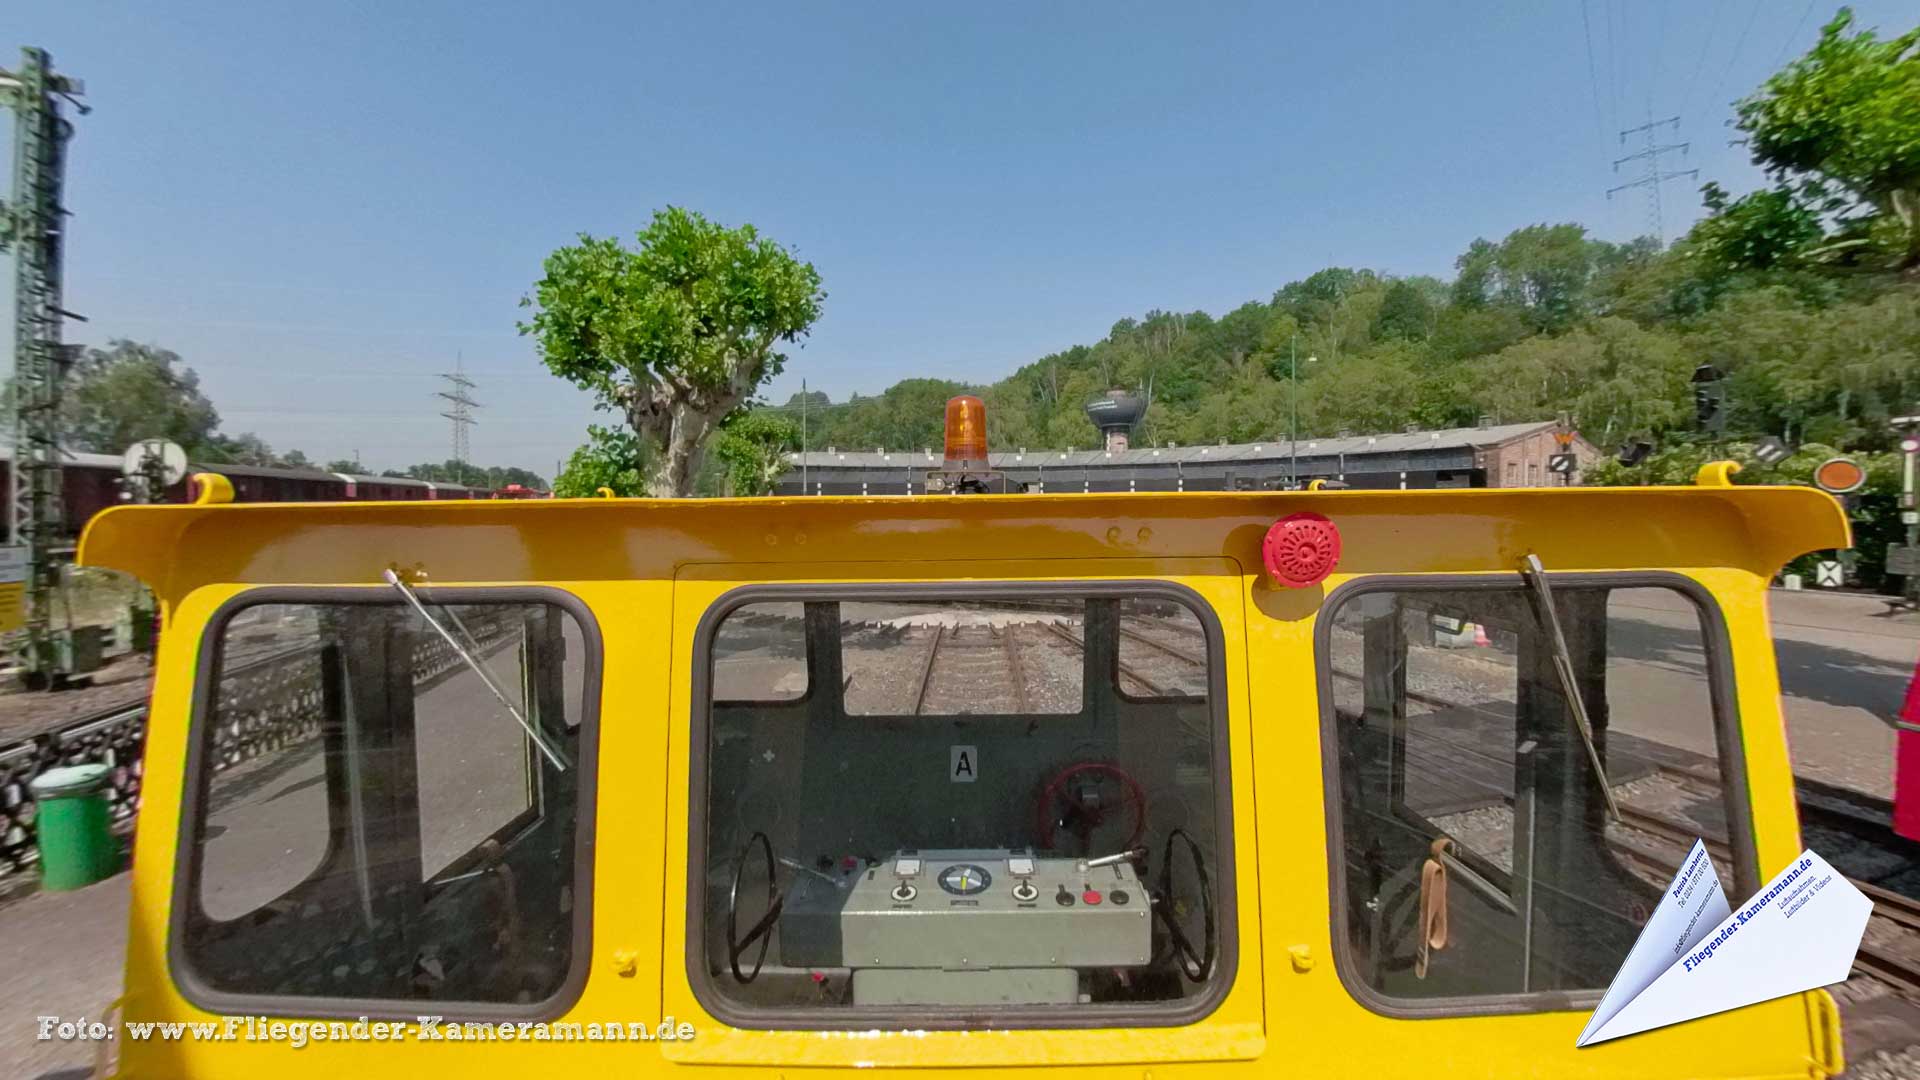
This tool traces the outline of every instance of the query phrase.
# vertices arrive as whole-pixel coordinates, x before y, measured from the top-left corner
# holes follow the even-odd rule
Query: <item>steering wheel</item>
[[[1185,976],[1192,982],[1203,982],[1208,978],[1216,962],[1218,949],[1213,891],[1201,848],[1184,829],[1175,828],[1166,838],[1158,883],[1154,890],[1153,907],[1165,930],[1175,958]],[[1176,838],[1182,841],[1191,861],[1200,892],[1199,901],[1203,915],[1203,936],[1200,948],[1196,950],[1180,921],[1182,903],[1176,901],[1173,889],[1173,861]]]
[[[1107,821],[1109,814],[1131,805],[1131,828],[1125,843],[1114,846],[1130,849],[1137,846],[1145,830],[1147,819],[1147,798],[1141,785],[1124,769],[1112,763],[1085,761],[1070,765],[1056,773],[1043,789],[1036,805],[1036,836],[1040,850],[1053,850],[1057,826],[1068,824],[1080,839],[1083,854],[1091,853],[1091,832]],[[1118,799],[1112,803],[1091,801],[1073,782],[1082,776],[1103,778],[1114,783],[1119,789]]]
[[[782,911],[785,896],[775,888],[775,858],[769,837],[757,830],[748,840],[736,862],[728,896],[726,927],[729,966],[735,979],[742,984],[754,982],[761,970],[770,944],[772,931]],[[742,873],[756,843],[761,846],[767,877],[767,911],[743,936],[738,933],[737,923],[739,892]],[[750,972],[743,972],[740,961],[742,957],[757,940],[759,947]]]

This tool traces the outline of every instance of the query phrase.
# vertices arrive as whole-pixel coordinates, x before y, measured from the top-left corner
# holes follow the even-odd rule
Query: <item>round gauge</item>
[[[937,877],[938,883],[943,890],[958,896],[972,896],[984,891],[991,885],[991,875],[981,866],[970,864],[959,864],[944,868]]]

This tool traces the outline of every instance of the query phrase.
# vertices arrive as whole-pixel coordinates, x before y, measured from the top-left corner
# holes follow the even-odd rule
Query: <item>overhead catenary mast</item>
[[[24,669],[31,684],[57,683],[63,666],[51,619],[54,594],[61,577],[63,558],[60,407],[63,381],[77,348],[61,342],[64,319],[80,317],[62,308],[63,244],[67,213],[62,203],[66,143],[74,129],[61,114],[61,98],[84,114],[89,110],[75,99],[83,90],[80,80],[55,74],[46,51],[26,46],[18,71],[0,70],[0,102],[13,110],[15,137],[12,200],[0,206],[0,250],[12,250],[15,264],[14,392],[8,512],[9,543],[23,548],[27,564]]]

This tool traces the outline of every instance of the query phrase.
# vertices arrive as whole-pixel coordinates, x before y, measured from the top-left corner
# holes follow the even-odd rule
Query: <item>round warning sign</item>
[[[1813,479],[1815,485],[1830,493],[1841,494],[1852,492],[1863,486],[1867,478],[1866,470],[1855,461],[1844,457],[1835,457],[1824,462],[1814,470]]]

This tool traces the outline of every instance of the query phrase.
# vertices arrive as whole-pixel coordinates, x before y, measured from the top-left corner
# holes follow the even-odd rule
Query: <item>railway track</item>
[[[1026,672],[1028,643],[1021,632],[1032,626],[1081,655],[1087,649],[1083,636],[1056,622],[1040,622],[1029,624],[1011,623],[1003,627],[965,628],[990,635],[1004,669],[993,672],[990,677],[978,672],[974,684],[1002,689],[1010,700],[1010,712],[1027,712],[1030,706]],[[941,696],[940,683],[959,651],[981,649],[977,643],[960,641],[961,628],[937,625],[925,651],[920,655],[913,689],[911,714],[921,715]],[[1186,665],[1204,671],[1209,664],[1204,654],[1124,625],[1118,629],[1122,638]],[[1178,690],[1132,661],[1117,660],[1118,673],[1130,692],[1153,698],[1178,696]],[[1186,632],[1187,628],[1175,622],[1164,622],[1167,629]],[[1192,634],[1204,647],[1204,637]]]
[[[1855,958],[1854,973],[1879,979],[1913,1000],[1920,1000],[1920,902],[1866,881],[1850,876],[1846,879],[1873,902],[1873,916],[1910,941],[1909,947],[1901,951],[1864,940]],[[1695,826],[1621,802],[1619,809],[1623,824],[1683,850],[1690,847],[1696,838],[1703,839],[1710,855],[1724,865],[1731,860],[1731,851],[1725,843],[1702,836]],[[1635,844],[1616,840],[1613,846],[1634,861],[1669,874],[1678,860],[1661,860],[1659,856]]]
[[[1026,643],[1021,637],[1022,624],[1013,623],[1000,627],[953,627],[937,624],[920,660],[913,686],[910,714],[923,715],[949,697],[964,698],[967,709],[938,709],[934,711],[979,711],[982,697],[1004,703],[995,710],[1015,714],[1029,712],[1032,706],[1027,673]],[[1050,629],[1058,629],[1051,624],[1042,624]]]
[[[1872,922],[1880,932],[1870,932],[1857,953],[1853,974],[1877,980],[1909,999],[1920,1003],[1920,901],[1847,873],[1846,879],[1873,902]],[[1920,845],[1891,835],[1888,823],[1892,814],[1890,803],[1813,782],[1796,779],[1797,801],[1803,824],[1823,826],[1879,850],[1893,848],[1910,860],[1920,859]],[[1726,844],[1702,836],[1699,827],[1640,808],[1623,799],[1619,807],[1623,825],[1681,854],[1698,838],[1705,839],[1711,856],[1727,866],[1732,856]],[[1671,875],[1679,860],[1675,852],[1617,836],[1609,836],[1610,847],[1657,878]],[[1719,798],[1722,778],[1716,773],[1683,765],[1658,762],[1657,771],[1704,797]],[[1470,708],[1471,704],[1408,689],[1406,699],[1439,708]],[[1331,673],[1338,678],[1360,683],[1360,674],[1335,668]]]

